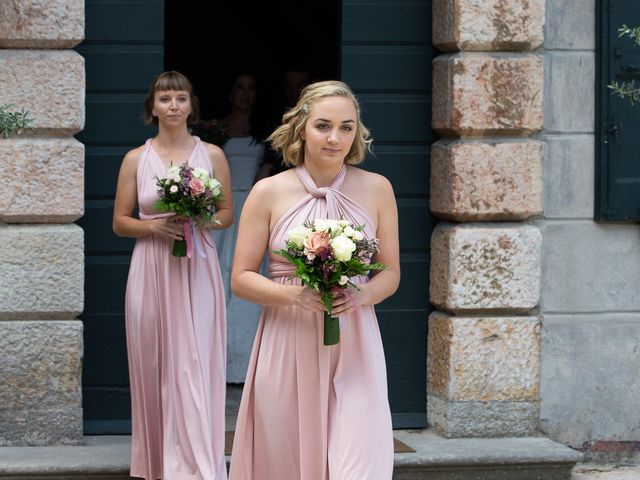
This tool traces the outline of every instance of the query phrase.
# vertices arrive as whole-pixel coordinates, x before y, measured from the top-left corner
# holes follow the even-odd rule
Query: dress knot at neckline
[[[303,164],[297,167],[295,171],[298,177],[305,187],[305,188],[310,195],[315,198],[322,198],[326,197],[327,193],[332,190],[340,190],[346,176],[346,165],[343,165],[340,171],[333,180],[330,186],[326,187],[317,187],[313,179],[308,171]]]

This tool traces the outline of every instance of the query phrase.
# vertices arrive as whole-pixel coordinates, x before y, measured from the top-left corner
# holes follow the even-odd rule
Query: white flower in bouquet
[[[299,248],[303,248],[303,243],[312,230],[304,225],[298,225],[292,229],[287,232],[288,240],[292,242]]]
[[[364,237],[363,233],[361,231],[354,229],[351,225],[347,225],[344,229],[344,234],[350,238],[356,241],[362,240]]]
[[[350,239],[345,235],[339,235],[331,240],[331,246],[334,253],[335,257],[338,261],[348,261],[351,259],[352,255],[356,248],[356,244]]]
[[[178,192],[178,186],[176,185],[172,185],[169,190],[170,190],[171,193],[175,193]]]
[[[204,169],[199,167],[194,167],[193,172],[194,177],[202,180],[206,180],[210,177],[209,176],[208,172]]]
[[[331,231],[333,237],[339,230],[341,231],[340,225],[338,220],[318,218],[314,220],[313,226],[315,231],[320,232],[327,232]]]

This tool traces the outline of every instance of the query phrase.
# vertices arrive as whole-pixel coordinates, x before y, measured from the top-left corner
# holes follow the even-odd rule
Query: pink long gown
[[[322,314],[310,312],[295,306],[283,307],[264,307],[253,348],[237,421],[229,480],[388,480],[392,478],[394,456],[391,418],[387,395],[386,368],[380,333],[373,307],[365,307],[341,319],[341,336],[339,345],[328,347],[323,345],[323,329]],[[343,218],[355,224],[365,224],[366,236],[375,236],[376,223],[363,208],[339,191],[346,174],[344,167],[329,188],[317,188],[304,166],[294,170],[309,192],[279,220],[271,233],[269,245],[270,252],[284,247],[287,231],[309,219],[322,218]],[[270,275],[277,283],[298,282],[287,278],[294,272],[291,266],[283,257],[270,253]]]
[[[225,301],[217,255],[207,232],[198,231],[206,258],[194,252],[191,259],[172,257],[171,252],[173,241],[153,235],[138,238],[132,256],[127,285],[125,307],[127,342],[132,402],[132,431],[131,476],[150,479],[185,480],[220,480],[226,478],[224,444],[226,340],[225,323]],[[154,179],[166,177],[166,168],[148,140],[137,168],[137,187],[140,219],[148,219],[163,216],[154,211],[153,204],[158,199]],[[196,144],[188,162],[191,166],[204,168],[211,173],[211,164],[206,149],[196,136]]]

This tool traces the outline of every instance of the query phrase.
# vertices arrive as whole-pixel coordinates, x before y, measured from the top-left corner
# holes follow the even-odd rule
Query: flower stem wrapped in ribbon
[[[156,181],[160,198],[154,205],[155,210],[159,212],[172,212],[179,216],[189,218],[184,224],[184,240],[174,240],[172,255],[178,257],[191,257],[194,241],[199,252],[203,252],[198,243],[198,238],[196,234],[193,219],[199,217],[206,223],[214,223],[221,224],[215,216],[215,204],[222,200],[221,185],[219,181],[211,177],[206,170],[198,167],[190,167],[186,162],[180,166],[171,166],[167,171],[167,177]]]
[[[334,293],[336,288],[346,289],[348,285],[358,288],[351,278],[366,275],[373,270],[382,270],[388,267],[380,263],[370,263],[373,256],[378,250],[379,241],[374,238],[365,238],[363,232],[364,226],[355,226],[345,220],[322,219],[315,220],[293,228],[287,234],[286,249],[274,251],[288,260],[297,268],[293,276],[301,279],[303,285],[318,291],[327,310],[324,314],[324,345],[334,345],[339,343],[340,335],[339,319],[332,316]]]

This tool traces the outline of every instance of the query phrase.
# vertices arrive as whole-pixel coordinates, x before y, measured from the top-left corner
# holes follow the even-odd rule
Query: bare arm
[[[148,235],[155,234],[176,240],[182,239],[183,227],[179,219],[173,216],[162,218],[146,220],[141,220],[133,217],[132,213],[137,203],[137,190],[136,175],[139,158],[142,152],[141,148],[130,151],[125,155],[120,169],[116,191],[112,227],[115,234],[122,237],[131,237],[136,238]]]
[[[398,289],[400,278],[399,244],[398,225],[398,215],[394,192],[390,182],[381,176],[376,179],[377,217],[378,225],[376,235],[380,242],[380,252],[374,256],[373,261],[385,264],[388,268],[381,271],[374,271],[371,279],[365,284],[359,286],[359,290],[349,288],[354,301],[350,301],[349,297],[343,296],[334,302],[334,315],[340,315],[353,310],[356,306],[373,305],[378,304],[393,294]]]
[[[240,220],[231,277],[231,287],[234,294],[238,297],[259,304],[267,306],[279,306],[298,305],[308,310],[315,311],[323,311],[324,307],[317,292],[313,291],[306,287],[294,285],[283,285],[266,278],[258,273],[263,257],[268,245],[272,202],[278,190],[273,178],[268,178],[256,184],[250,193],[244,205]]]
[[[228,162],[221,148],[211,144],[205,143],[208,152],[210,157],[212,169],[215,178],[221,183],[223,200],[216,204],[216,218],[221,222],[218,224],[214,223],[203,225],[204,228],[211,229],[225,229],[233,224],[233,197],[231,183],[231,177]]]

